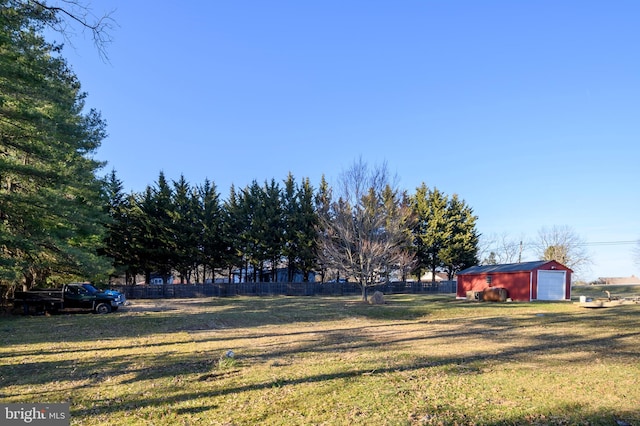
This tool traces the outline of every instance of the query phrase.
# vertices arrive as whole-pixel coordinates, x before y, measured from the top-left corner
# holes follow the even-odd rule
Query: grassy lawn
[[[572,303],[513,303],[497,304],[457,301],[450,296],[397,295],[387,297],[388,304],[380,306],[363,305],[355,298],[288,297],[134,301],[121,312],[107,315],[80,314],[45,317],[0,316],[0,402],[71,402],[72,425],[108,425],[312,425],[496,425],[521,424],[640,425],[640,304],[598,309],[583,309]],[[223,356],[229,350],[235,351],[232,359]]]

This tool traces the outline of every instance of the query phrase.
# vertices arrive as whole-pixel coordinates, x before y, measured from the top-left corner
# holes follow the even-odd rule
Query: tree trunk
[[[34,277],[33,279],[33,274],[30,272],[25,272],[24,275],[24,279],[22,289],[23,287],[23,291],[27,291],[30,290],[33,285]]]
[[[362,301],[364,302],[368,302],[367,288],[366,284],[363,283],[362,286]]]
[[[293,256],[289,256],[287,260],[287,266],[288,282],[293,282],[294,268],[294,261],[292,257]]]

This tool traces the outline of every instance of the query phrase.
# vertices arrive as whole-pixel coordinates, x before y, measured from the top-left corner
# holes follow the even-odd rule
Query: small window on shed
[[[493,284],[492,283],[492,276],[487,276],[486,279],[486,283],[489,285]]]

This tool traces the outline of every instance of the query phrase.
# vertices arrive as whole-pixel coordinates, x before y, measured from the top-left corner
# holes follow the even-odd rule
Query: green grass
[[[72,425],[306,425],[310,424],[339,425],[521,425],[583,425],[640,424],[640,304],[592,310],[569,303],[512,303],[498,304],[457,301],[448,296],[387,295],[388,305],[368,306],[353,298],[290,297],[136,301],[128,309],[109,315],[80,314],[45,317],[0,317],[0,402],[71,402]]]

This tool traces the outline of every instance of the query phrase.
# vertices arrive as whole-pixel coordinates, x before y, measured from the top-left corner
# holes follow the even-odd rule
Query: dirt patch
[[[133,299],[135,300],[129,300],[129,304],[120,308],[123,312],[162,312],[173,311],[190,312],[195,313],[204,311],[202,299]]]

